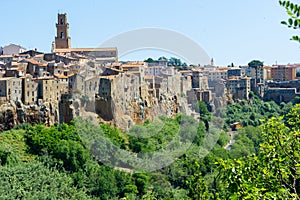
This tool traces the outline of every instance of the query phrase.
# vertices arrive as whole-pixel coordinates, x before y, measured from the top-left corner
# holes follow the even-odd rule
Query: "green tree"
[[[285,8],[289,18],[288,19],[287,21],[282,21],[281,23],[285,25],[289,28],[298,29],[300,29],[300,7],[298,4],[294,3],[291,1],[284,1],[280,0],[279,3],[279,4]],[[291,41],[292,40],[299,42],[300,42],[300,37],[297,35],[295,35],[291,37]]]
[[[84,199],[92,199],[92,197],[88,195],[84,189],[80,189],[75,187],[72,179],[65,173],[60,172],[55,169],[51,169],[46,167],[42,164],[38,162],[33,162],[29,163],[23,163],[19,165],[14,166],[10,166],[0,167],[0,199]]]
[[[208,199],[208,189],[206,185],[199,169],[200,169],[200,165],[196,162],[194,164],[195,167],[197,172],[190,176],[186,183],[188,187],[188,196],[189,198],[197,200]]]
[[[208,105],[205,102],[201,101],[197,101],[195,105],[194,106],[195,111],[199,113],[200,115],[200,120],[204,122],[206,128],[206,132],[209,128],[209,121],[211,121],[211,114],[208,109]]]
[[[282,117],[277,118],[273,117],[261,126],[262,132],[262,143],[258,155],[254,155],[232,160],[222,160],[218,163],[220,172],[221,181],[225,183],[225,187],[228,188],[227,193],[224,198],[243,199],[299,199],[300,185],[300,153],[299,155],[300,142],[299,138],[300,134],[300,105],[296,105],[289,113]]]
[[[151,58],[147,58],[149,59],[144,60],[144,62],[151,63],[155,62],[155,60]]]

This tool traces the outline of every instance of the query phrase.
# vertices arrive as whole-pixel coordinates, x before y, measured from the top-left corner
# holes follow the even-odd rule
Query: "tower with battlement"
[[[71,46],[71,39],[69,36],[69,24],[67,21],[67,14],[65,13],[63,14],[58,14],[58,20],[56,24],[57,36],[56,34],[55,41],[55,49],[69,49]]]

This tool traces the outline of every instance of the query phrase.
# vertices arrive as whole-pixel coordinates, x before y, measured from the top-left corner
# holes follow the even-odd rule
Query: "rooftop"
[[[117,51],[117,48],[66,48],[62,49],[54,49],[53,52],[58,53],[63,53],[78,52],[98,52],[113,51]]]

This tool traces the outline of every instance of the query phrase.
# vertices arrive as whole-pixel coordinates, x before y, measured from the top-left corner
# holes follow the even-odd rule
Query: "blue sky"
[[[279,23],[287,17],[284,9],[280,7],[277,0],[189,0],[131,0],[123,1],[112,0],[108,1],[94,0],[29,0],[25,1],[1,1],[0,5],[2,18],[1,22],[0,47],[12,43],[20,44],[28,49],[36,48],[39,50],[49,52],[55,36],[55,25],[57,18],[57,13],[67,13],[70,26],[70,35],[72,39],[72,47],[96,47],[108,39],[123,32],[146,27],[162,28],[178,32],[190,38],[199,44],[215,61],[216,65],[227,65],[231,63],[238,65],[244,65],[254,59],[259,59],[270,65],[276,62],[284,64],[289,63],[300,63],[300,44],[289,40],[292,35],[300,32],[288,29]],[[146,51],[131,54],[123,58],[136,60],[148,57],[159,57],[163,52]]]

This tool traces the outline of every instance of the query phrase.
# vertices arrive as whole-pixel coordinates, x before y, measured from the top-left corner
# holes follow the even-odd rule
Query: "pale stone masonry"
[[[13,77],[3,77],[5,78],[0,78],[0,102],[3,103],[7,102],[8,101],[21,101],[22,95],[22,79]]]
[[[52,77],[41,77],[36,79],[38,83],[38,98],[43,102],[48,102],[50,103],[57,102],[60,100],[61,94],[61,88],[59,80]]]
[[[249,99],[250,87],[251,87],[250,82],[250,78],[248,77],[232,77],[226,81],[227,91],[228,93],[234,100],[239,99]]]
[[[29,74],[23,77],[22,78],[22,85],[23,89],[22,102],[26,105],[33,105],[37,103],[38,97],[38,82],[33,79],[33,77]]]

